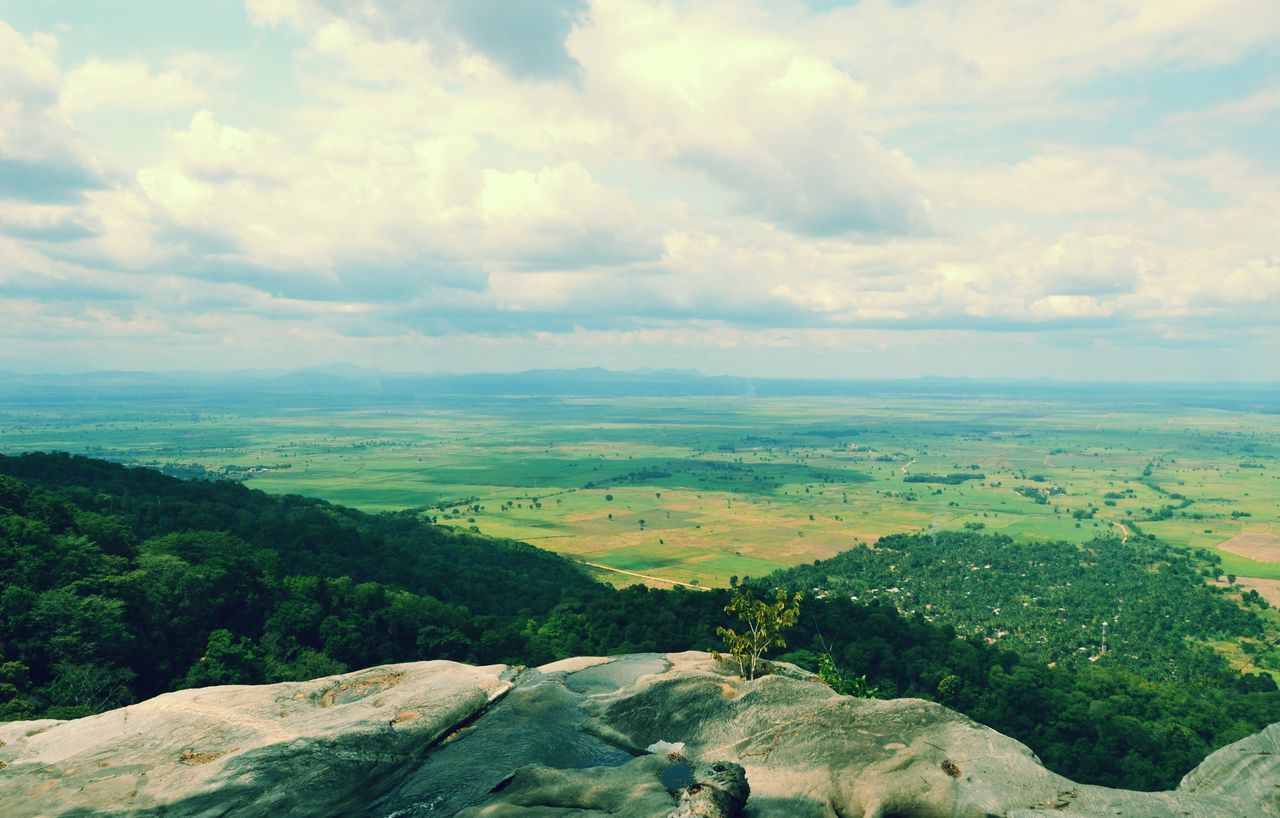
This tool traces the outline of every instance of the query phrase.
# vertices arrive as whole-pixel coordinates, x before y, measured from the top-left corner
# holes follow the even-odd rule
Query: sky
[[[1280,4],[1272,0],[732,0],[653,2],[649,0],[0,0],[0,368],[187,370],[306,367],[338,362],[398,371],[506,371],[551,367],[672,368],[741,375],[845,378],[943,376],[1104,380],[1280,380]]]

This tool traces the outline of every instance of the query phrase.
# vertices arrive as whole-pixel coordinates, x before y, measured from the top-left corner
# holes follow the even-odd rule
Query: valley
[[[243,480],[270,493],[299,493],[373,512],[413,508],[443,524],[521,540],[609,569],[652,577],[646,582],[714,586],[827,557],[886,535],[927,530],[984,530],[1023,542],[1151,535],[1170,545],[1205,550],[1220,559],[1222,574],[1261,580],[1280,579],[1280,415],[1138,403],[1121,407],[997,396],[966,399],[892,395],[841,398],[493,397],[461,405],[456,399],[420,400],[365,409],[276,405],[249,412],[199,411],[140,402],[32,409],[10,406],[0,421],[0,451],[65,450],[191,476],[203,473]],[[635,577],[606,570],[602,578],[628,585]]]

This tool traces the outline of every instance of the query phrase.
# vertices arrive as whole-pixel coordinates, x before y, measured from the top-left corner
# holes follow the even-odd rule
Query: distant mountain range
[[[22,404],[56,403],[108,399],[207,404],[211,409],[229,400],[239,406],[304,399],[311,403],[368,405],[395,404],[429,399],[527,397],[741,397],[745,398],[834,397],[1018,398],[1087,403],[1131,403],[1210,407],[1241,411],[1280,412],[1280,383],[1166,383],[1078,382],[1049,380],[992,380],[934,377],[907,379],[793,379],[708,375],[689,370],[542,369],[508,373],[412,373],[381,371],[344,363],[291,371],[251,370],[209,373],[193,372],[96,371],[75,373],[36,373],[0,370],[0,401]]]

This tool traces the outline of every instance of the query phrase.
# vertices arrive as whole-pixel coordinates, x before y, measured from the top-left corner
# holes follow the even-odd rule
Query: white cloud
[[[56,106],[63,77],[57,64],[57,40],[51,35],[36,32],[27,38],[0,19],[0,199],[15,199],[34,202],[68,201],[77,197],[83,189],[98,185],[100,171],[68,120]]]
[[[913,163],[904,154],[887,149],[863,131],[865,87],[831,61],[811,55],[802,44],[762,27],[741,23],[736,15],[677,10],[675,6],[630,0],[597,0],[585,22],[574,30],[567,46],[584,71],[584,85],[594,104],[611,112],[628,133],[635,150],[697,169],[738,195],[738,207],[803,232],[823,234],[850,232],[912,232],[929,228],[933,207],[919,187]]]
[[[0,99],[27,104],[46,104],[56,97],[60,81],[60,73],[56,59],[57,41],[52,35],[40,33],[25,37],[0,19]]]
[[[729,351],[894,347],[883,327],[913,333],[1028,332],[1090,326],[1193,337],[1214,321],[1262,331],[1280,307],[1276,245],[1280,181],[1273,165],[1218,144],[1173,155],[1106,126],[1123,101],[1102,98],[1089,119],[1036,137],[1045,120],[1072,111],[1069,91],[1104,75],[1235,60],[1273,34],[1274,3],[1186,0],[1158,7],[1133,0],[1044,3],[870,0],[821,14],[793,4],[595,0],[559,43],[571,71],[543,43],[535,53],[480,39],[441,11],[334,0],[249,0],[254,24],[287,27],[295,99],[234,100],[213,92],[252,69],[233,54],[141,52],[129,61],[92,58],[64,73],[54,38],[0,27],[0,159],[17,159],[9,178],[57,195],[39,201],[0,194],[0,258],[43,293],[80,280],[89,294],[76,314],[50,321],[47,332],[90,332],[210,340],[272,325],[291,340],[281,348],[336,349],[356,335],[408,351],[439,343],[429,338],[485,338],[508,355],[508,335],[550,346],[589,343]],[[173,131],[149,134],[159,149],[122,157],[107,150],[106,111],[179,111]],[[1208,109],[1246,121],[1271,112],[1274,99],[1263,93]]]
[[[954,211],[976,208],[1007,214],[1075,215],[1105,212],[1135,213],[1168,196],[1171,187],[1141,152],[1129,149],[1112,149],[1090,153],[1076,150],[1064,150],[1036,155],[1014,164],[986,163],[937,171],[931,174],[930,181]]]
[[[1255,119],[1280,110],[1280,85],[1273,85],[1243,97],[1213,104],[1197,110],[1180,112],[1167,118],[1168,124],[1179,125],[1219,125],[1226,121],[1237,127],[1241,122]]]
[[[186,130],[171,134],[174,157],[179,165],[197,175],[208,177],[258,177],[266,179],[278,178],[289,173],[289,158],[280,139],[273,134],[259,130],[248,131],[219,123],[212,111],[202,110],[193,115]]]
[[[75,115],[102,109],[111,109],[135,112],[144,112],[195,108],[208,99],[208,95],[176,70],[155,74],[141,57],[118,61],[88,60],[67,74],[61,93],[61,106],[68,114]]]
[[[1035,101],[1035,95],[1055,92],[1101,76],[1151,66],[1216,64],[1237,59],[1241,53],[1273,41],[1280,26],[1280,6],[1269,0],[1183,0],[1155,3],[1145,0],[1046,0],[1031,5],[1021,0],[921,0],[907,5],[886,0],[868,0],[813,18],[805,25],[808,43],[820,53],[851,63],[880,90],[872,98],[888,105],[926,105],[989,102],[1019,105]]]

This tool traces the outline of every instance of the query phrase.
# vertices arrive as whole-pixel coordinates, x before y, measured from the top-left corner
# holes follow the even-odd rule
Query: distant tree
[[[426,625],[419,630],[417,640],[417,648],[424,659],[445,659],[457,661],[465,661],[471,649],[471,641],[463,634],[453,627],[434,625]]]
[[[22,694],[29,685],[29,669],[18,661],[0,661],[0,721],[31,718],[34,710],[32,703]]]
[[[189,670],[186,679],[187,687],[199,687],[221,684],[242,684],[255,682],[261,675],[261,662],[251,640],[245,637],[237,637],[226,629],[218,629],[211,632],[205,652]]]

